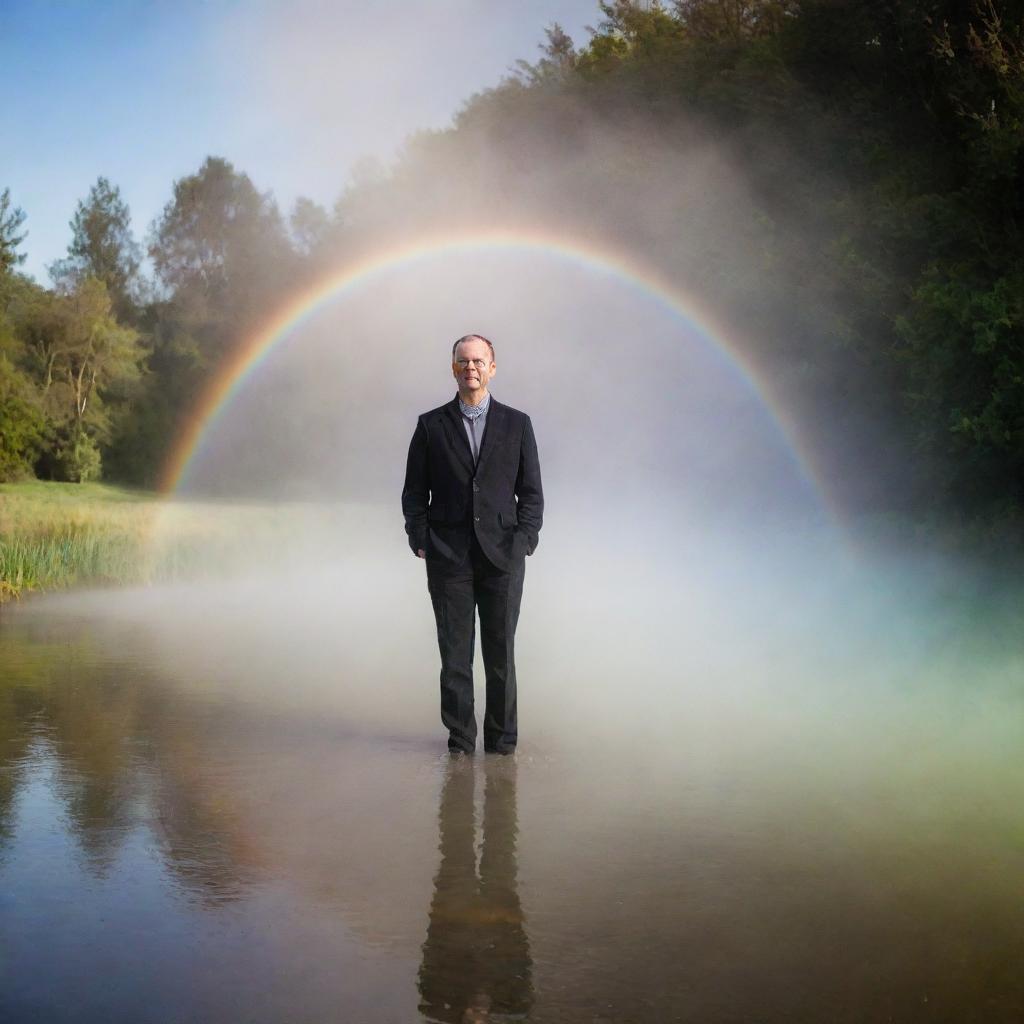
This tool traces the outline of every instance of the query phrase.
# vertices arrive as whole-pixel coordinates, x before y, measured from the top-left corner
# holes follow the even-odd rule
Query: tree
[[[112,313],[112,301],[103,282],[91,277],[84,279],[74,293],[67,296],[59,315],[62,332],[62,341],[56,361],[56,371],[67,386],[72,402],[73,417],[77,426],[83,429],[89,420],[90,402],[98,402],[102,388],[138,376],[140,355],[136,332],[117,323]]]
[[[105,463],[123,477],[138,483],[153,483],[171,441],[212,371],[295,284],[300,262],[272,194],[259,192],[250,179],[222,158],[208,157],[197,172],[174,182],[172,197],[149,230],[148,249],[157,275],[157,296],[141,314],[137,326],[147,334],[146,372],[133,391],[131,405],[113,426],[111,441],[104,453]],[[292,224],[305,255],[313,257],[322,236],[323,211],[308,200],[300,200]]]
[[[291,235],[301,255],[307,257],[315,255],[324,245],[331,227],[329,216],[324,208],[307,197],[299,197],[296,201],[290,216]]]
[[[187,319],[183,304],[167,300],[149,305],[140,326],[145,333],[148,350],[145,372],[132,390],[131,401],[113,425],[111,441],[104,449],[104,466],[119,479],[143,486],[155,486],[172,441],[179,431],[182,418],[187,414],[204,385],[209,366],[199,349],[194,328]]]
[[[6,187],[0,194],[0,274],[7,274],[17,265],[23,262],[26,257],[24,253],[19,254],[16,249],[27,236],[27,232],[19,235],[17,231],[25,220],[25,213],[18,207],[11,207],[10,190]]]
[[[656,92],[671,94],[672,89],[662,75],[663,67],[673,67],[679,62],[686,33],[679,20],[667,11],[658,0],[643,4],[628,0],[601,0],[599,7],[604,16],[596,29],[591,29],[592,37],[587,48],[574,56],[573,68],[586,78],[593,80],[627,67],[633,73],[642,72],[641,79],[653,76]]]
[[[56,294],[41,291],[30,296],[20,314],[23,342],[40,395],[40,402],[54,429],[55,446],[43,461],[43,470],[62,479],[83,480],[100,475],[99,442],[109,437],[111,423],[104,398],[138,378],[144,354],[135,331],[116,322],[105,283],[87,276],[71,292]]]
[[[47,424],[30,379],[15,367],[5,354],[0,353],[0,482],[22,479],[33,475],[33,465],[43,450],[47,437]]]
[[[118,187],[113,185],[104,177],[99,177],[86,199],[79,202],[71,222],[72,238],[66,258],[55,263],[49,269],[54,282],[71,291],[88,276],[105,283],[115,316],[122,321],[132,321],[135,316],[135,294],[142,252],[132,233],[129,207],[122,198]]]
[[[940,467],[931,482],[935,491],[963,510],[1024,519],[1024,260],[1024,20],[1018,8],[981,0],[929,25],[933,111],[941,98],[952,187],[930,201],[931,216],[923,269],[913,285],[910,302],[896,324],[896,353],[905,363],[919,449]]]
[[[294,257],[280,213],[271,195],[258,192],[247,175],[238,172],[224,159],[209,156],[197,173],[174,182],[173,197],[152,229],[149,250],[159,279],[176,308],[176,317],[185,314],[208,358],[215,359],[267,309],[292,282]]]
[[[575,68],[577,55],[572,38],[564,30],[560,24],[556,22],[545,30],[546,42],[538,46],[542,54],[541,59],[533,64],[525,60],[517,60],[515,67],[515,74],[523,83],[536,84],[552,80],[559,81],[564,80]]]
[[[747,39],[776,34],[788,20],[799,14],[799,0],[675,0],[674,6],[677,15],[692,35],[703,40],[739,44]]]

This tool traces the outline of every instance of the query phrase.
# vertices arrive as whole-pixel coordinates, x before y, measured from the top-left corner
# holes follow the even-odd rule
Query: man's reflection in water
[[[516,841],[516,764],[512,758],[487,757],[484,766],[485,783],[482,849],[478,873],[475,848],[474,781],[480,770],[469,757],[460,759],[448,765],[441,796],[439,822],[441,856],[419,976],[420,1010],[429,1021],[461,1024],[524,1017],[532,1005],[531,959],[517,888]]]

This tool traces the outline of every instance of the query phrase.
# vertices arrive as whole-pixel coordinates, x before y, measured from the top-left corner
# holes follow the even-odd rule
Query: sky
[[[4,67],[5,99],[0,108],[0,189],[10,188],[12,203],[26,212],[23,270],[46,284],[48,265],[65,255],[74,208],[101,174],[121,188],[140,241],[171,195],[172,182],[197,170],[208,154],[227,158],[263,191],[271,190],[286,214],[298,196],[306,195],[330,207],[361,157],[392,160],[409,134],[423,128],[442,128],[471,94],[498,83],[520,58],[536,60],[545,28],[557,20],[579,44],[601,17],[596,0],[396,0],[374,5],[346,0],[186,0],[182,2],[0,0],[0,67]]]

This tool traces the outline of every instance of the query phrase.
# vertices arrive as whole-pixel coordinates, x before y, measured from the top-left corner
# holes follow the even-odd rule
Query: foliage
[[[0,352],[0,483],[32,477],[33,465],[47,444],[47,424],[29,379],[15,368],[7,356]]]
[[[105,284],[86,276],[68,293],[48,291],[25,279],[8,277],[0,293],[0,388],[4,401],[2,419],[3,477],[8,479],[36,472],[61,479],[78,480],[97,478],[101,463],[99,447],[111,434],[113,422],[130,399],[132,387],[139,378],[144,356],[136,331],[117,322]]]
[[[20,208],[11,206],[10,190],[6,187],[0,194],[0,276],[10,273],[15,266],[25,260],[26,254],[17,252],[18,246],[27,238],[27,233],[17,234],[18,230],[24,222],[26,215]]]
[[[674,7],[677,16],[691,37],[720,45],[724,44],[741,45],[752,38],[768,38],[776,36],[786,28],[787,20],[797,17],[800,12],[800,0],[675,0]]]
[[[323,246],[330,229],[330,219],[323,207],[306,197],[299,197],[296,201],[289,219],[292,238],[297,251],[301,256],[308,257],[316,254]]]
[[[698,125],[692,149],[711,141],[729,155],[752,189],[751,254],[762,253],[761,280],[742,292],[712,277],[700,289],[721,307],[748,311],[753,332],[779,340],[756,355],[769,376],[790,386],[789,398],[833,453],[839,488],[860,489],[864,512],[904,508],[920,519],[1010,523],[1024,508],[1024,237],[1024,10],[997,0],[912,0],[899,4],[871,4],[855,0],[678,0],[671,7],[617,0],[600,4],[603,19],[582,49],[552,30],[540,62],[522,66],[516,80],[470,104],[458,127],[479,131],[484,120],[511,122],[535,91],[572,95],[588,115],[653,126],[662,137]],[[880,478],[872,485],[843,468],[841,452],[854,446],[860,434]],[[622,166],[624,187],[643,190],[643,171]],[[549,99],[547,110],[529,108],[534,122],[559,116]],[[779,238],[800,236],[802,247],[779,254]],[[676,256],[672,274],[679,281],[687,272]]]
[[[572,39],[557,22],[545,30],[546,43],[539,46],[542,56],[540,60],[532,64],[523,59],[516,61],[515,73],[518,80],[524,84],[536,86],[552,81],[563,83],[576,68],[577,55]]]
[[[186,322],[203,358],[215,362],[292,283],[293,253],[279,212],[270,194],[259,193],[246,174],[236,172],[228,161],[209,156],[197,173],[174,182],[173,197],[152,229],[149,248],[158,279],[171,301],[173,317]]]
[[[78,439],[83,432],[98,438],[106,435],[110,425],[103,401],[103,392],[138,377],[140,370],[141,353],[136,332],[119,324],[114,317],[106,286],[95,278],[86,278],[69,294],[34,293],[20,311],[27,360],[35,374],[44,407],[53,423],[67,428],[67,450],[82,447]]]
[[[101,474],[101,456],[95,440],[79,428],[73,426],[59,432],[57,444],[51,456],[53,471],[52,475],[55,479],[79,483],[98,480]]]
[[[87,277],[103,282],[111,299],[114,314],[120,321],[131,322],[135,313],[135,293],[138,287],[138,275],[141,259],[141,248],[132,236],[130,211],[117,188],[101,175],[85,200],[79,202],[71,222],[72,238],[66,258],[50,267],[51,276],[64,290],[75,291]]]

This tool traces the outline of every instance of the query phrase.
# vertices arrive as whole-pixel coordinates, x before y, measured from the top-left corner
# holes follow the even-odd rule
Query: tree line
[[[522,61],[499,85],[469,98],[448,129],[417,134],[388,169],[368,161],[358,167],[331,210],[300,198],[288,216],[243,173],[216,156],[173,185],[172,196],[146,237],[150,279],[118,188],[101,177],[75,211],[67,256],[53,265],[48,289],[17,273],[25,219],[7,191],[0,193],[0,474],[151,483],[194,395],[238,342],[289,293],[367,244],[410,229],[480,223],[497,216],[554,219],[635,249],[685,288],[697,291],[758,339],[752,356],[821,441],[844,499],[858,509],[1014,531],[1024,512],[1024,11],[1000,0],[680,0],[670,3],[600,2],[589,38],[578,45],[554,24],[536,61]],[[699,202],[688,174],[710,147],[742,178],[743,192],[705,187]]]
[[[295,284],[294,249],[275,202],[223,159],[208,158],[198,172],[174,183],[172,199],[150,229],[147,249],[154,272],[151,280],[142,274],[143,252],[132,231],[130,212],[117,187],[101,176],[75,210],[67,256],[49,267],[52,287],[44,287],[17,273],[26,214],[14,207],[8,189],[0,198],[0,480],[34,476],[75,482],[104,477],[142,485],[154,483],[168,446],[198,389],[248,328]]]

